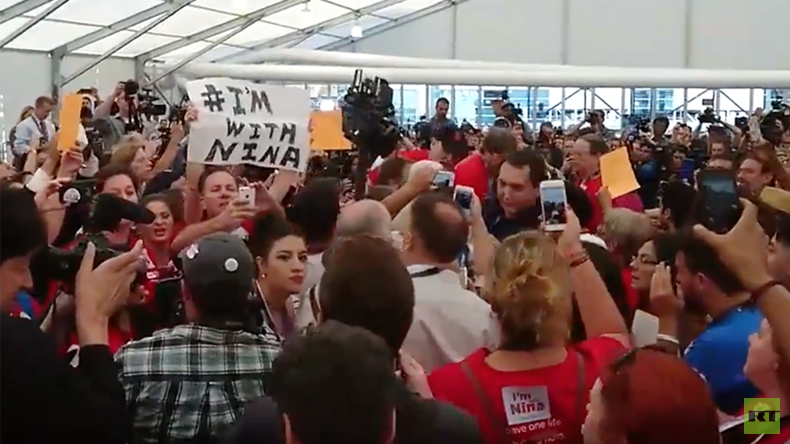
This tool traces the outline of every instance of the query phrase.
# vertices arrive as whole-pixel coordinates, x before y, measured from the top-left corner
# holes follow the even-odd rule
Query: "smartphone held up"
[[[743,207],[740,201],[734,172],[725,170],[702,170],[697,177],[699,193],[695,205],[695,213],[696,221],[711,231],[720,234],[724,234],[734,227],[741,215]]]
[[[567,224],[567,217],[566,213],[567,199],[565,188],[565,182],[562,180],[547,180],[540,183],[539,189],[541,208],[545,231],[563,231]]]

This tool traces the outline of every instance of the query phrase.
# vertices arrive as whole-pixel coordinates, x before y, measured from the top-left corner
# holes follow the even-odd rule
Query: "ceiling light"
[[[363,36],[363,32],[362,28],[359,24],[355,24],[351,29],[350,34],[352,38],[360,38]]]

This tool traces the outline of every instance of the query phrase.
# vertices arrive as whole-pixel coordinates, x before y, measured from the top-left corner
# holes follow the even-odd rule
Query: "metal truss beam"
[[[310,0],[284,0],[255,11],[244,16],[239,17],[209,28],[176,41],[159,47],[138,56],[138,58],[145,62],[177,50],[199,41],[203,41],[215,36],[235,29],[245,25],[250,21],[254,22],[266,17],[273,15],[291,8],[291,7],[303,4]]]
[[[56,1],[39,14],[33,18],[28,20],[29,21],[1,40],[0,41],[0,49],[3,48],[46,18],[65,4],[69,0],[56,0]]]
[[[52,52],[66,54],[72,53],[84,47],[106,38],[119,31],[126,30],[139,24],[170,11],[174,4],[191,3],[186,0],[176,0],[172,3],[162,3],[133,15],[113,23],[106,27],[95,31],[66,43],[56,49]]]
[[[110,49],[70,75],[61,82],[61,85],[66,85],[97,66],[120,50],[150,31],[174,15],[194,1],[195,0],[184,0],[170,3],[170,9],[165,13],[161,15],[155,20],[145,26]],[[61,58],[63,54],[52,54]]]
[[[406,0],[382,0],[368,6],[319,23],[302,30],[292,32],[276,38],[264,41],[249,48],[249,50],[243,50],[231,55],[214,60],[212,62],[241,64],[250,63],[257,63],[254,52],[266,49],[274,48],[289,44],[296,40],[314,35],[355,20],[362,15],[370,15],[384,9],[404,2]]]
[[[466,2],[470,0],[447,0],[422,9],[421,9],[398,18],[396,20],[373,27],[365,32],[363,37],[360,38],[346,37],[317,49],[328,51],[336,50],[355,42],[361,40],[383,33],[428,16],[438,13],[447,9]]]
[[[147,82],[154,87],[156,82],[175,72],[184,66],[209,52],[226,41],[242,32],[257,22],[258,19],[250,18],[247,22],[221,38],[213,42],[208,46],[196,52],[185,58],[176,64],[163,71]]]
[[[24,0],[7,8],[0,11],[0,25],[10,20],[21,16],[49,3],[52,0]]]
[[[348,11],[354,12],[360,14],[359,10],[348,6],[346,6],[331,0],[321,0],[323,1],[337,7],[344,9]],[[389,21],[393,20],[393,19],[373,13],[367,15],[370,15],[377,18]]]

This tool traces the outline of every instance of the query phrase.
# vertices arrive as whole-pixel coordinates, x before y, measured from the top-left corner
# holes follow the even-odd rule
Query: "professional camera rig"
[[[402,137],[395,119],[395,110],[392,104],[393,91],[386,80],[376,77],[372,79],[364,77],[363,70],[355,70],[353,81],[342,105],[343,122],[342,126],[345,137],[353,143],[359,152],[359,159],[357,168],[355,172],[355,199],[362,199],[365,193],[365,176],[368,169],[377,156],[385,157],[392,153]]]
[[[154,116],[162,116],[168,113],[166,104],[160,102],[159,98],[151,90],[145,89],[141,89],[139,83],[134,80],[128,80],[123,82],[124,90],[124,95],[129,111],[129,120],[126,124],[126,131],[133,131],[142,132],[144,124],[143,117],[150,118]]]

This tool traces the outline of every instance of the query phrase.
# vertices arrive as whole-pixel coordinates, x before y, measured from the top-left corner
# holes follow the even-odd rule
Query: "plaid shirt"
[[[119,378],[125,390],[128,410],[132,419],[133,436],[132,443],[215,443],[219,435],[236,421],[247,402],[265,395],[272,369],[272,363],[280,349],[279,343],[270,335],[256,335],[241,331],[228,331],[196,325],[184,325],[170,329],[158,331],[153,336],[128,344],[119,350],[115,358],[120,367]]]

